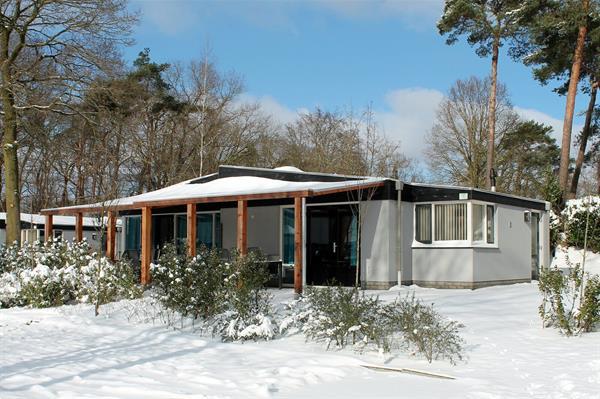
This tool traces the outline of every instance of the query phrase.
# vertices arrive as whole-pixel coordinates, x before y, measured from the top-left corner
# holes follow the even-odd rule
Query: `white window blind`
[[[450,241],[467,240],[467,203],[461,203],[459,204],[443,204],[435,205],[435,241]]]

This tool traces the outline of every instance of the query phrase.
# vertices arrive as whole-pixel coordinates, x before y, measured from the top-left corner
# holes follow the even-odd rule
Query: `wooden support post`
[[[142,210],[141,243],[142,250],[141,257],[141,283],[145,285],[150,282],[150,264],[152,261],[152,213],[150,207],[143,207]]]
[[[108,211],[107,232],[107,243],[106,254],[107,258],[114,262],[116,256],[115,251],[116,253],[116,212],[112,211]]]
[[[303,289],[302,272],[302,243],[303,239],[302,234],[303,229],[302,224],[302,198],[297,196],[294,200],[294,290],[296,294],[301,294]]]
[[[196,204],[187,204],[187,241],[188,253],[190,257],[196,256],[197,249],[196,246],[197,224],[196,208]]]
[[[75,232],[75,238],[77,242],[79,242],[83,241],[83,213],[77,213],[76,217]]]
[[[247,200],[239,200],[237,210],[237,249],[241,255],[246,255],[247,253]]]
[[[50,214],[45,216],[45,226],[44,235],[45,241],[50,242],[53,240],[53,215]]]

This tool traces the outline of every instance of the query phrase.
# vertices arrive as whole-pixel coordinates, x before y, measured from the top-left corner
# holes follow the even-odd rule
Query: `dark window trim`
[[[546,204],[543,202],[505,195],[499,193],[485,192],[477,189],[467,188],[456,188],[427,186],[404,184],[401,194],[401,200],[407,202],[428,202],[451,201],[474,200],[490,203],[514,206],[527,209],[531,209],[545,211]],[[467,193],[467,198],[460,198],[460,193]]]

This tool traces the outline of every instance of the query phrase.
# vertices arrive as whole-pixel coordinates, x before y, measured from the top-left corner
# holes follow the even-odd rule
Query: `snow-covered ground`
[[[406,287],[376,293],[387,300],[414,290],[418,297],[435,303],[441,312],[466,324],[463,335],[467,342],[468,361],[452,366],[445,362],[429,363],[405,353],[386,359],[377,354],[360,355],[351,351],[325,351],[322,345],[305,342],[302,336],[291,336],[269,342],[227,344],[192,333],[168,330],[158,325],[129,323],[126,310],[132,302],[122,302],[104,307],[101,316],[93,318],[93,309],[88,305],[67,306],[50,309],[18,309],[0,310],[0,398],[202,398],[206,397],[259,398],[269,397],[280,398],[338,397],[345,398],[535,398],[600,398],[600,332],[566,339],[553,329],[542,329],[537,310],[540,298],[534,283],[469,290],[441,290]],[[378,372],[359,367],[366,363],[413,368],[453,375],[457,380],[444,380],[392,372]],[[276,302],[289,300],[292,294],[289,290],[273,290]]]
[[[583,250],[570,247],[558,247],[556,250],[555,255],[551,263],[551,267],[557,267],[561,269],[569,268],[568,267],[567,259],[574,266],[576,263],[583,264]],[[594,274],[600,275],[600,254],[588,251],[587,251],[585,260],[584,271]]]

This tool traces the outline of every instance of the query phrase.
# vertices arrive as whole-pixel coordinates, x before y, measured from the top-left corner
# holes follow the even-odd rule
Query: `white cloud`
[[[437,109],[444,96],[442,92],[434,89],[415,87],[411,88],[403,88],[390,91],[385,95],[385,107],[378,109],[374,109],[374,116],[382,131],[390,139],[399,140],[401,144],[401,151],[406,155],[418,161],[424,161],[425,138],[434,124]],[[238,101],[245,103],[259,103],[265,113],[272,116],[274,120],[283,124],[291,122],[297,119],[298,115],[309,112],[308,108],[302,108],[292,109],[277,101],[274,97],[266,95],[258,97],[246,93]],[[515,107],[516,112],[523,118],[552,126],[553,130],[552,135],[557,141],[559,147],[562,134],[562,120],[553,117],[539,110],[519,107]],[[581,130],[582,126],[577,124],[573,126],[573,136]]]
[[[309,6],[314,10],[325,10],[344,18],[371,20],[394,18],[400,20],[407,27],[418,30],[425,29],[430,29],[442,13],[444,0],[316,0],[305,2],[274,1],[268,2],[242,1],[220,1],[162,0],[151,1],[136,0],[132,3],[141,9],[143,18],[152,24],[162,33],[173,36],[188,31],[198,24],[202,25],[206,19],[217,14],[224,14],[226,18],[232,18],[246,21],[256,26],[269,29],[285,30],[298,34],[297,19],[298,11]]]
[[[558,146],[560,147],[562,140],[563,119],[558,119],[543,112],[535,109],[523,108],[515,106],[515,110],[523,119],[531,120],[551,126],[553,129],[551,136],[555,139]],[[578,124],[574,124],[572,131],[572,139],[574,140],[578,132],[582,131],[583,125]]]
[[[347,0],[318,0],[310,3],[311,5],[328,9],[342,16],[350,18],[359,19],[399,18],[409,26],[415,28],[421,28],[424,24],[428,25],[433,22],[442,15],[444,0],[355,0],[351,1]]]
[[[309,111],[305,108],[299,108],[294,110],[282,104],[272,97],[267,95],[258,97],[250,94],[244,94],[239,97],[237,101],[241,103],[258,103],[266,114],[272,117],[274,121],[284,124],[295,121],[299,115]]]
[[[424,88],[404,88],[389,92],[385,97],[387,109],[374,111],[376,118],[388,138],[401,141],[401,149],[407,156],[417,159],[422,159],[425,143],[425,137],[433,125],[437,108],[444,97],[443,93],[437,90]]]
[[[194,26],[201,17],[200,11],[197,7],[192,7],[184,1],[178,0],[172,0],[168,1],[137,1],[132,4],[139,6],[142,12],[142,17],[157,27],[160,32],[169,35],[175,35],[184,32]]]

